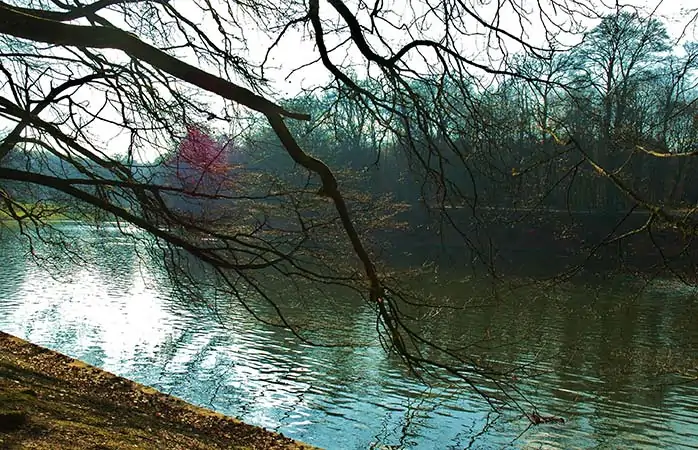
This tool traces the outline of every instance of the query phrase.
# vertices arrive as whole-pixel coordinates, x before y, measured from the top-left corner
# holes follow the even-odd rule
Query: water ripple
[[[103,227],[98,233],[83,225],[66,224],[64,232],[73,234],[91,263],[85,268],[63,261],[63,277],[51,278],[13,239],[0,241],[3,260],[0,269],[0,328],[197,403],[329,449],[368,448],[373,442],[417,449],[464,448],[475,438],[472,448],[698,448],[698,383],[689,383],[698,359],[696,290],[662,282],[631,302],[625,289],[609,285],[606,294],[592,298],[585,286],[569,285],[555,292],[532,295],[520,292],[492,308],[467,309],[467,313],[443,318],[437,331],[444,345],[461,344],[457,338],[474,342],[498,332],[490,348],[475,355],[497,366],[527,365],[531,374],[511,380],[534,405],[524,404],[522,409],[566,417],[566,424],[529,427],[519,410],[493,417],[482,397],[444,382],[428,387],[417,381],[372,338],[376,319],[365,306],[311,299],[288,299],[292,317],[315,328],[318,337],[350,339],[363,345],[355,348],[322,348],[299,343],[291,334],[256,323],[237,305],[221,305],[222,322],[217,322],[205,308],[177,295],[156,262],[136,252],[133,241],[114,226]],[[465,283],[441,284],[438,289],[453,299],[477,296],[476,279]],[[480,389],[498,399],[502,393],[484,383]]]

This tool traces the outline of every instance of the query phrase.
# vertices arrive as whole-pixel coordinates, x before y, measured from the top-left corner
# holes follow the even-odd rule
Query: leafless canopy
[[[291,110],[274,99],[277,94],[273,77],[321,71],[327,75],[321,88],[341,90],[406,150],[405,157],[421,172],[443,211],[451,204],[465,202],[474,209],[479,197],[448,180],[448,167],[458,164],[470,174],[470,155],[461,148],[445,115],[457,118],[472,113],[474,93],[509,77],[549,85],[562,84],[538,71],[526,71],[518,64],[524,54],[547,62],[568,47],[586,19],[596,19],[600,6],[589,0],[548,0],[544,2],[459,0],[395,2],[388,1],[298,0],[229,1],[101,0],[86,4],[75,0],[0,1],[0,114],[7,131],[0,142],[0,180],[49,188],[153,234],[167,249],[183,250],[210,265],[235,294],[241,282],[274,305],[276,300],[266,291],[256,274],[274,272],[285,277],[349,286],[376,308],[378,330],[415,370],[440,366],[420,352],[430,343],[404,323],[402,309],[412,299],[381,275],[362,237],[361,221],[351,215],[342,187],[328,165],[301,148],[289,125],[311,119],[307,112]],[[239,181],[233,188],[211,194],[163,184],[138,172],[133,163],[143,153],[164,155],[183,134],[186,123],[236,123],[264,119],[290,159],[307,170],[322,188],[280,186],[271,181],[261,190]],[[212,197],[238,205],[238,210],[208,223],[172,210],[164,199],[171,194],[197,199]],[[17,149],[51,155],[80,175],[49,174],[28,164],[24,170],[5,164]],[[252,221],[240,220],[239,207],[258,208],[284,197],[285,218],[293,222],[272,227],[258,216]],[[42,223],[42,217],[3,189],[0,193],[6,211],[24,226]],[[477,373],[486,375],[477,365],[448,348],[435,349],[462,364],[442,367],[466,379]],[[309,49],[293,65],[273,66],[276,49],[295,41]],[[352,252],[351,262],[337,271],[338,260],[326,254]],[[322,222],[309,219],[302,212],[308,208],[326,209]],[[125,148],[115,151],[104,133],[118,135]],[[333,243],[334,251],[318,252],[318,239]],[[486,131],[486,124],[473,124],[476,134]],[[423,135],[439,136],[439,140],[420,140]],[[430,87],[426,90],[415,87],[418,80]],[[357,72],[374,83],[360,82]],[[267,48],[258,48],[258,40],[267,41]]]

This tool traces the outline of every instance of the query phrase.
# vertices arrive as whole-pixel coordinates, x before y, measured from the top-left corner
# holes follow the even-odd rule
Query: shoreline
[[[317,450],[317,448],[225,415],[191,404],[179,398],[169,395],[6,333],[0,331],[0,447],[12,449],[69,449],[78,448],[99,450],[135,448],[146,449],[164,449]]]

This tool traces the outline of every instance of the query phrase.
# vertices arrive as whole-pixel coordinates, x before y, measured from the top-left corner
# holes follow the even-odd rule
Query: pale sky
[[[270,62],[283,68],[277,71],[276,77],[278,81],[275,85],[281,95],[292,95],[298,92],[303,88],[308,88],[326,81],[329,76],[326,70],[318,63],[293,75],[288,80],[284,79],[292,69],[317,58],[317,53],[312,42],[302,42],[300,33],[291,34],[271,54]],[[695,0],[628,0],[618,3],[642,9],[648,14],[653,12],[666,25],[671,37],[677,39],[683,31],[689,16],[684,13],[689,8],[698,8]],[[543,27],[530,26],[525,29],[528,41],[541,44],[545,42]],[[615,2],[607,0],[599,0],[597,13],[612,13],[615,9]],[[517,19],[510,15],[508,19],[501,19],[502,27],[508,30],[520,30]],[[581,34],[575,34],[563,39],[566,44],[573,45],[581,39]],[[696,25],[687,30],[687,40],[698,40]],[[477,11],[487,18],[486,10],[493,11],[493,6],[500,2],[491,2],[492,6],[478,6]],[[348,51],[337,51],[333,55],[333,61],[341,62]],[[473,39],[467,38],[468,47],[472,44],[482,46],[482,42],[478,43]],[[358,60],[362,59],[354,47],[350,53]],[[587,20],[589,30],[594,27],[598,21],[592,20]],[[260,49],[265,48],[264,38],[260,37],[258,41]],[[536,2],[526,2],[528,8],[533,8]],[[264,50],[258,52],[251,52],[250,56],[254,59],[256,53],[263,54]],[[330,6],[321,2],[321,7],[329,10]],[[395,36],[396,40],[404,40],[404,36]],[[473,0],[479,4],[482,0]],[[608,6],[603,8],[603,3]],[[476,55],[477,51],[471,52]],[[271,75],[272,71],[266,72]]]
[[[268,70],[266,75],[275,81],[274,86],[278,93],[274,98],[278,99],[298,93],[301,89],[321,84],[329,79],[328,71],[319,63],[301,70],[286,80],[285,78],[292,70],[317,58],[317,53],[314,44],[297,31],[289,31],[288,35],[272,53],[269,62],[270,66],[279,66],[278,70]],[[663,1],[629,0],[624,3],[642,8],[646,13],[653,11],[666,25],[672,37],[677,38],[685,26],[689,16],[685,11],[689,7],[698,8],[694,0],[667,0]],[[246,34],[250,47],[249,52],[245,56],[258,63],[262,61],[265,52],[272,39],[262,35],[251,26]],[[99,136],[108,148],[116,153],[124,153],[128,142],[124,135],[118,135],[116,127],[112,132],[105,130],[103,123],[95,136]],[[468,37],[459,42],[465,55],[479,61],[485,62],[482,39]],[[345,47],[331,54],[333,62],[340,63],[346,58],[356,61],[363,61],[356,48]],[[202,23],[195,15],[197,10],[191,7],[194,0],[172,0],[172,4],[189,18],[197,23]],[[405,4],[403,0],[383,0],[386,7],[394,6],[394,17],[390,17],[395,21],[408,20],[410,12],[404,8],[400,12],[399,7]],[[543,26],[537,26],[535,24],[525,26],[528,42],[544,43]],[[513,14],[502,14],[500,25],[514,34],[521,31]],[[505,2],[490,2],[492,6],[481,6],[482,0],[470,0],[479,3],[476,10],[485,18],[491,18],[496,4]],[[403,33],[392,32],[385,36],[402,44],[409,38]],[[444,32],[433,25],[426,36],[437,40]],[[328,3],[320,0],[321,14],[330,17],[333,11]],[[612,13],[615,7],[615,3],[605,0],[609,6],[604,9],[596,9],[598,13]],[[698,40],[695,26],[687,30],[687,40]],[[576,42],[582,37],[578,33],[564,41],[571,44]],[[376,51],[386,56],[387,54],[374,39]],[[211,29],[211,39],[215,40],[217,31],[215,27],[206,27]],[[531,11],[536,2],[532,0],[524,0]],[[339,38],[327,37],[328,48]],[[595,25],[597,21],[587,21],[589,29]],[[474,23],[469,31],[478,30],[478,25]],[[517,50],[510,45],[511,52]],[[560,20],[565,17],[559,17],[555,20]],[[197,61],[189,61],[197,65]]]

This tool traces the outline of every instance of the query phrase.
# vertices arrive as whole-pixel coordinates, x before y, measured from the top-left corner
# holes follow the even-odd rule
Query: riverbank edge
[[[0,447],[14,449],[124,449],[128,448],[157,449],[317,450],[317,448],[264,429],[198,406],[62,354],[0,331]]]

